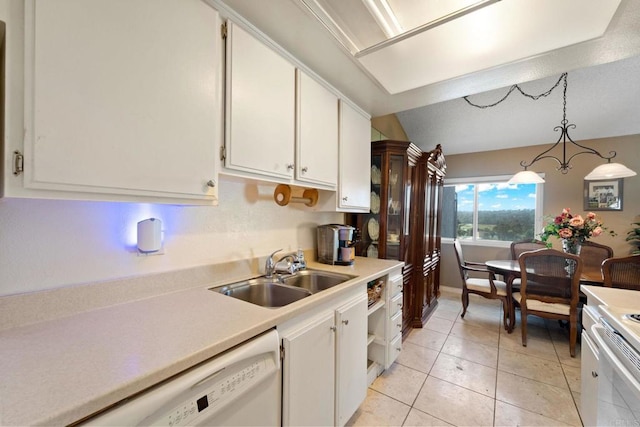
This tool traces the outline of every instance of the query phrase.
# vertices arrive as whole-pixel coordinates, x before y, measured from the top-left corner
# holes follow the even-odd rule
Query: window
[[[482,241],[509,242],[534,238],[538,232],[541,221],[542,184],[508,184],[509,176],[495,177],[471,178],[445,180],[443,196],[443,215],[442,234],[443,238],[455,238],[468,241]]]

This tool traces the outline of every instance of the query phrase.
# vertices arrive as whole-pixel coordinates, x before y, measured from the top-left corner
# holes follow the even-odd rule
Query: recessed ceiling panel
[[[441,25],[359,57],[359,61],[386,90],[393,94],[531,57],[563,47],[593,39],[603,35],[621,0],[503,0]]]

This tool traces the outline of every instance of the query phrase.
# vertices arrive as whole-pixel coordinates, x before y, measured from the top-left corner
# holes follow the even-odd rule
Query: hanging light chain
[[[517,90],[524,96],[534,100],[537,100],[542,97],[546,97],[552,93],[554,89],[555,89],[559,86],[560,82],[564,81],[564,88],[565,98],[566,100],[567,77],[567,73],[563,73],[555,84],[548,90],[540,94],[536,95],[529,94],[525,92],[520,86],[516,84],[512,85],[507,93],[500,99],[494,103],[485,105],[479,105],[474,103],[469,100],[468,96],[464,96],[463,99],[470,105],[481,109],[490,108],[495,106],[501,103],[515,90]],[[566,116],[566,101],[565,104],[564,109],[564,113]]]

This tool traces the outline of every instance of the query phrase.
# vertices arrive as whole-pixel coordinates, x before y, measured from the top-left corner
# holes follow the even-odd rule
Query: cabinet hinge
[[[16,175],[20,175],[24,170],[24,157],[22,153],[20,151],[16,150],[13,154],[13,163],[14,165],[13,170],[13,174]]]
[[[225,161],[226,159],[226,148],[225,146],[221,146],[220,149],[220,159],[221,161]]]
[[[280,348],[280,357],[281,361],[283,361],[285,357],[285,350],[283,345],[281,345]]]
[[[226,39],[227,35],[227,24],[226,22],[221,25],[221,35],[223,39]]]

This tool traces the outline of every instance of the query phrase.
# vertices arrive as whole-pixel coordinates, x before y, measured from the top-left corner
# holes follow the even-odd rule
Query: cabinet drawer
[[[402,275],[398,275],[400,276],[389,277],[388,282],[389,290],[391,298],[393,298],[399,293],[403,291],[403,279]]]
[[[392,339],[401,332],[402,328],[402,312],[400,311],[397,313],[390,319],[389,324],[389,338]]]
[[[389,348],[389,366],[394,362],[402,350],[402,335],[400,334],[390,343]]]
[[[399,293],[392,298],[390,302],[389,313],[389,317],[391,317],[395,316],[398,312],[402,310],[403,298],[403,294]]]

